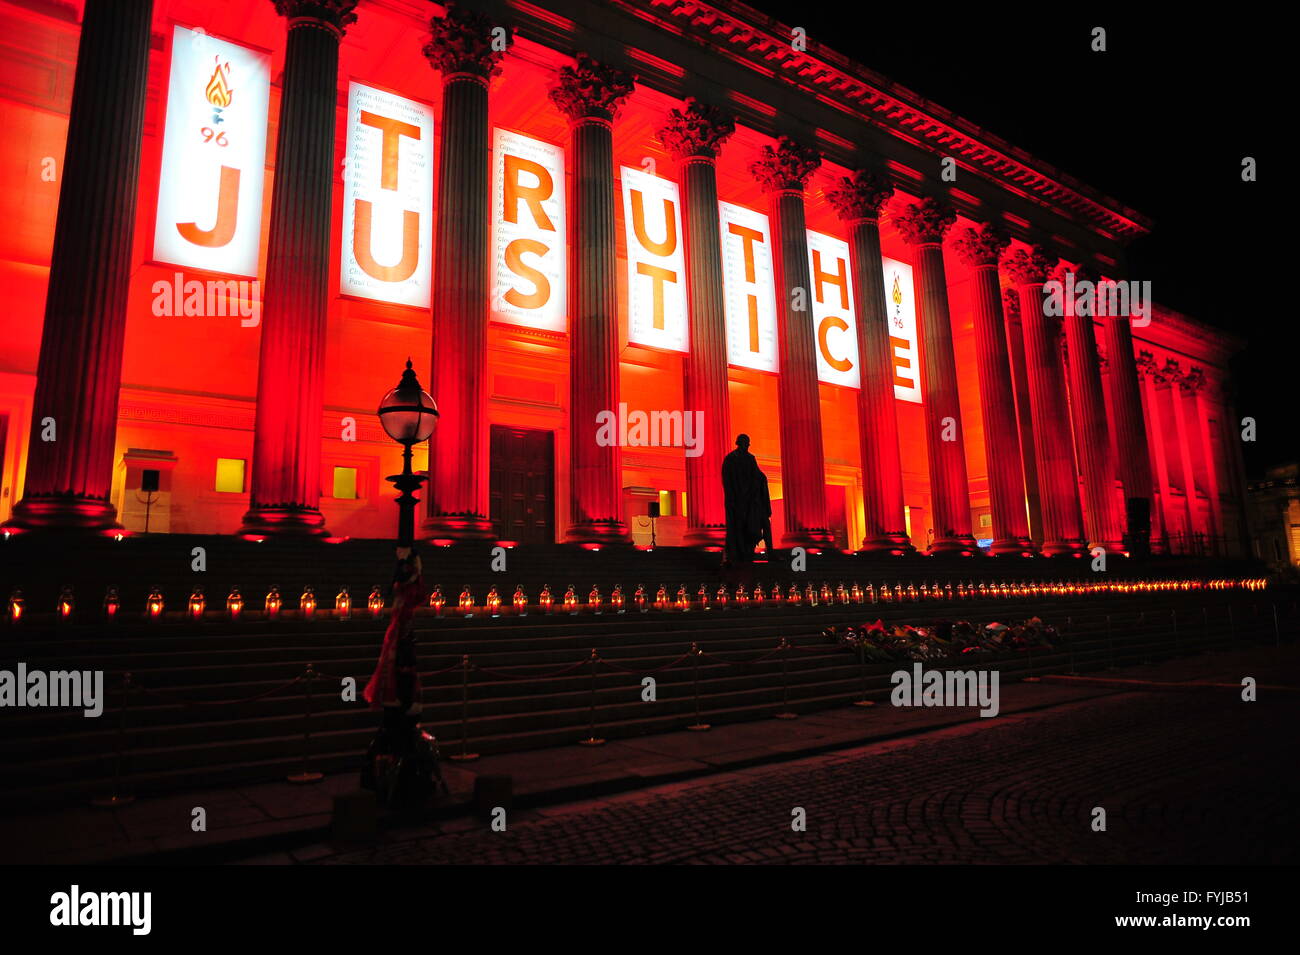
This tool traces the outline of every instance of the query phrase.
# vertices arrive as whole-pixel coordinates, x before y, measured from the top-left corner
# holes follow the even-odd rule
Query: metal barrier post
[[[467,741],[468,737],[468,679],[470,663],[468,654],[464,654],[461,662],[462,678],[461,749],[460,754],[455,754],[450,757],[453,761],[466,762],[479,759],[479,753],[469,753]]]

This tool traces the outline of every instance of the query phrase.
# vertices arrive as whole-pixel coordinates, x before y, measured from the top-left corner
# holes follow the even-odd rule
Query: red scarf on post
[[[383,706],[398,705],[396,689],[397,683],[396,651],[398,643],[414,615],[414,611],[423,599],[424,595],[420,577],[396,588],[394,610],[384,638],[376,668],[362,695],[373,710],[382,710]]]

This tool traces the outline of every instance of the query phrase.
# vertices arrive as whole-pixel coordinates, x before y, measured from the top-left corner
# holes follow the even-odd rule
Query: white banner
[[[494,279],[491,310],[493,320],[557,332],[566,331],[566,257],[564,152],[560,147],[498,127],[494,130],[493,167]]]
[[[890,350],[896,399],[916,403],[922,403],[920,362],[916,318],[916,308],[912,266],[882,256],[885,295],[888,314]]]
[[[270,81],[269,55],[176,25],[173,35],[153,257],[160,262],[237,275],[257,277],[261,228]]]
[[[816,347],[818,378],[822,382],[854,388],[861,387],[856,330],[856,322],[848,242],[809,229],[807,233],[812,291],[812,316]]]
[[[687,294],[678,183],[629,167],[621,167],[621,175],[628,272],[628,341],[633,343],[682,352],[689,350]]]
[[[728,355],[729,364],[770,372],[777,372],[779,361],[777,348],[774,274],[768,216],[739,206],[720,201],[720,215]]]
[[[424,104],[352,81],[349,87],[343,206],[340,292],[344,294],[385,302],[428,308],[431,301],[431,266],[434,123],[432,109]]]

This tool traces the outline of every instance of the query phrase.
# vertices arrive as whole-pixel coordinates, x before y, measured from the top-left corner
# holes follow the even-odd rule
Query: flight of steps
[[[877,619],[926,625],[938,619],[1012,622],[1037,614],[1069,635],[1053,652],[1011,653],[959,661],[958,666],[996,666],[1006,681],[1022,675],[1129,664],[1226,644],[1275,639],[1269,594],[1200,592],[919,602],[674,612],[530,615],[520,618],[418,617],[426,726],[439,737],[445,755],[460,749],[463,654],[471,659],[467,712],[470,749],[488,753],[570,744],[586,736],[594,698],[597,735],[611,739],[679,729],[695,720],[695,666],[692,658],[660,670],[698,643],[700,704],[706,721],[716,724],[769,717],[786,705],[799,713],[843,705],[865,694],[885,700],[896,664],[860,666],[855,655],[822,637],[822,628]],[[136,613],[106,627],[87,612],[70,625],[34,618],[0,633],[0,665],[106,670],[107,700],[103,717],[85,720],[77,711],[7,711],[0,746],[0,807],[31,807],[73,802],[110,789],[120,740],[125,789],[140,794],[280,777],[301,767],[308,727],[311,766],[325,772],[354,772],[376,721],[363,704],[342,702],[339,679],[352,676],[363,687],[374,665],[384,626],[361,611],[346,621],[331,618],[227,621],[215,613],[201,623],[174,617],[147,624]],[[282,686],[303,674],[308,662],[318,671],[307,721],[305,682]],[[656,670],[657,702],[641,702],[642,676]],[[122,673],[130,670],[135,687],[121,720]],[[1295,632],[1293,595],[1288,595],[1281,630]],[[609,664],[582,665],[593,649]],[[783,638],[796,649],[769,656]],[[665,555],[623,554],[619,560],[641,560]],[[667,568],[681,571],[683,554]]]

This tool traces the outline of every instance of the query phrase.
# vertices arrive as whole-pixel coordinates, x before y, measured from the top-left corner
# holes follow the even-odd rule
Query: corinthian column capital
[[[760,158],[751,164],[750,171],[765,192],[803,192],[811,175],[822,164],[821,156],[815,148],[803,145],[788,137],[783,136],[778,139],[776,146],[764,146]]]
[[[724,143],[735,131],[736,126],[734,117],[721,108],[688,97],[682,107],[670,110],[667,121],[658,132],[658,137],[667,150],[682,160],[694,158],[716,159]]]
[[[578,53],[574,66],[566,66],[559,69],[556,83],[549,92],[550,99],[573,123],[593,119],[607,123],[612,121],[622,103],[633,91],[636,79],[632,73],[600,62],[586,54]]]
[[[878,220],[881,209],[894,194],[894,187],[887,176],[867,170],[857,170],[850,175],[839,179],[834,187],[826,193],[826,198],[835,208],[842,220],[850,222],[861,220]]]
[[[447,2],[445,16],[430,18],[430,39],[423,48],[422,52],[433,68],[447,76],[466,75],[486,80],[501,72],[500,62],[513,38],[508,28],[499,26],[483,14],[466,9],[454,2]]]
[[[1041,246],[1035,245],[1029,250],[1017,249],[1003,263],[1004,267],[1013,280],[1019,285],[1041,284],[1046,281],[1048,274],[1057,261],[1057,257]]]
[[[912,245],[940,244],[957,217],[954,209],[934,198],[928,197],[917,203],[909,203],[902,213],[894,216],[893,220],[905,242]]]
[[[988,223],[977,228],[965,228],[955,240],[953,247],[961,261],[970,266],[996,266],[1002,254],[1010,243],[1010,235],[997,223]]]
[[[330,30],[341,38],[347,27],[358,19],[354,11],[359,0],[272,0],[278,14],[289,19],[291,27],[298,25],[313,26]]]
[[[1019,296],[1017,292],[1014,288],[1005,288],[1002,292],[1003,306],[1004,314],[1008,320],[1020,320],[1020,307]]]

